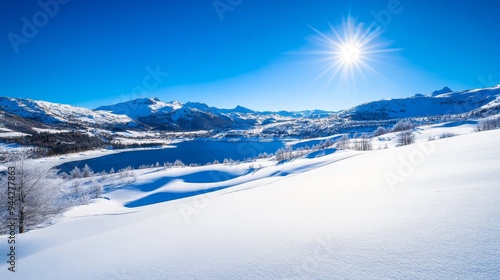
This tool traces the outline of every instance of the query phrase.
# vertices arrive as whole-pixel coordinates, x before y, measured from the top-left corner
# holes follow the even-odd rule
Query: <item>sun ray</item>
[[[375,28],[374,24],[367,26],[362,23],[357,23],[354,18],[348,17],[343,23],[340,28],[336,28],[329,23],[330,33],[324,33],[313,27],[309,26],[317,35],[316,42],[321,46],[321,50],[316,51],[313,53],[320,55],[323,68],[320,76],[329,75],[328,84],[337,77],[354,80],[357,75],[366,78],[368,73],[373,74],[380,77],[381,75],[374,66],[374,64],[385,62],[379,58],[383,54],[396,51],[399,49],[388,48],[388,43],[380,40],[380,36],[382,32],[380,28]]]

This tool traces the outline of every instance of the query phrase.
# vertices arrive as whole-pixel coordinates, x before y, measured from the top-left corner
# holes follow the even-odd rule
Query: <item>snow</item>
[[[36,101],[35,103],[39,106],[46,111],[59,117],[58,118],[71,121],[71,120],[75,120],[82,121],[85,123],[96,123],[100,124],[105,123],[107,124],[112,123],[128,123],[132,121],[131,119],[124,115],[116,114],[111,114],[107,112],[98,112],[85,108],[62,104],[58,104],[44,101]]]
[[[432,125],[428,125],[420,126],[414,129],[413,130],[415,134],[415,142],[419,143],[429,141],[429,139],[439,139],[441,136],[446,134],[458,136],[459,135],[469,134],[475,131],[476,127],[479,122],[478,120],[469,120],[467,121],[460,121],[441,123]],[[389,148],[397,146],[397,139],[396,137],[397,133],[389,133],[372,138],[372,145],[373,149],[383,149],[387,146]]]
[[[168,113],[182,108],[182,104],[177,101],[168,102],[164,102],[156,98],[142,98],[107,106],[102,106],[96,109],[96,111],[107,111],[115,114],[126,115],[134,119],[151,115],[157,113]]]
[[[338,116],[345,117],[350,117],[357,120],[374,119],[391,119],[432,116],[440,115],[465,113],[482,107],[492,102],[494,103],[500,95],[500,87],[496,86],[494,87],[477,89],[454,92],[442,93],[438,90],[438,94],[434,96],[415,96],[408,98],[392,99],[375,101],[366,103],[341,112]],[[448,91],[444,87],[443,92]]]
[[[0,132],[0,138],[12,138],[28,136],[29,134],[24,133],[20,132],[10,131],[12,132]]]
[[[473,123],[453,124],[449,123],[418,128],[417,144],[401,147],[366,152],[338,151],[321,157],[277,163],[267,160],[235,165],[216,165],[192,168],[154,169],[135,171],[138,181],[110,188],[105,197],[68,211],[51,226],[17,236],[18,267],[15,273],[9,272],[5,261],[0,261],[0,279],[407,279],[497,279],[500,275],[500,195],[498,180],[500,161],[500,130],[471,133]],[[202,193],[171,201],[150,199],[167,193],[188,194],[194,190]],[[457,137],[427,141],[428,136],[452,131]],[[130,202],[147,201],[144,206],[126,207]],[[6,251],[6,236],[1,236],[0,251]],[[204,192],[215,188],[219,191]]]
[[[114,154],[127,152],[145,150],[154,150],[156,149],[171,148],[175,146],[165,145],[162,146],[154,147],[139,148],[119,149],[112,150],[106,149],[93,150],[77,153],[72,153],[61,155],[46,157],[35,160],[42,164],[48,164],[54,167],[58,166],[67,162],[75,161],[80,160],[85,160],[104,156]],[[175,142],[171,142],[172,145]]]
[[[46,129],[33,127],[32,129],[37,132],[41,133],[42,132],[54,134],[61,133],[66,133],[70,132],[69,130],[65,130],[51,129]]]
[[[68,105],[36,100],[4,97],[0,97],[0,108],[5,111],[22,117],[38,119],[48,124],[52,124],[61,122],[76,123],[82,122],[88,124],[126,124],[133,121],[125,115],[117,115],[102,111],[98,112],[85,108]]]
[[[18,149],[22,149],[26,148],[16,143],[0,143],[0,152],[7,152],[14,151]]]
[[[28,136],[30,135],[25,133],[19,132],[13,131],[13,130],[1,127],[0,128],[0,139],[4,138],[11,138]]]

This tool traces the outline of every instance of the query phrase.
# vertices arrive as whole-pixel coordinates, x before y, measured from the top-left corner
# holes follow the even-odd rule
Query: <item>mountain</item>
[[[104,129],[108,136],[122,130],[180,132],[197,131],[207,131],[210,136],[223,138],[228,137],[317,137],[352,131],[371,131],[379,125],[388,126],[396,119],[451,115],[464,115],[460,117],[477,117],[500,113],[500,86],[453,92],[447,87],[427,95],[418,94],[412,97],[373,101],[339,112],[333,112],[318,110],[310,110],[293,112],[287,111],[272,112],[268,111],[256,111],[240,106],[230,109],[223,109],[196,102],[181,103],[176,101],[165,102],[157,98],[142,98],[100,107],[94,110],[74,106],[20,98],[0,97],[0,126],[20,132],[26,132],[33,128],[53,129]],[[94,133],[99,134],[99,130]]]
[[[232,119],[220,113],[217,108],[209,107],[205,104],[201,103],[188,103],[184,105],[177,101],[164,102],[157,98],[141,98],[113,105],[97,107],[94,111],[104,111],[109,113],[125,115],[137,122],[151,127],[155,129],[174,131],[209,130],[228,126],[234,123]]]
[[[173,131],[206,130],[230,128],[246,129],[253,126],[290,120],[296,118],[315,118],[329,116],[333,114],[333,112],[314,110],[295,112],[282,111],[276,112],[267,111],[260,112],[249,109],[239,105],[232,109],[224,109],[208,106],[207,104],[196,102],[188,102],[182,105],[179,101],[164,102],[157,98],[141,98],[113,105],[103,106],[94,109],[97,111],[105,111],[109,113],[126,115],[130,118],[137,122],[157,129]]]
[[[90,109],[68,105],[36,100],[5,97],[0,97],[0,110],[19,117],[49,125],[77,125],[100,126],[116,126],[133,128],[137,126],[131,118],[122,114],[115,114],[103,111],[95,111]]]
[[[431,93],[431,96],[441,95],[442,94],[449,93],[453,92],[450,88],[445,86],[443,89],[439,90],[435,90],[435,91]]]
[[[178,109],[182,108],[182,104],[176,101],[166,103],[157,98],[141,98],[137,99],[112,105],[99,107],[94,111],[107,111],[113,113],[113,114],[126,115],[132,119],[136,120],[142,117],[146,117],[155,114],[170,113]]]
[[[470,112],[474,112],[482,108],[497,108],[500,95],[500,85],[495,87],[467,90],[459,92],[453,92],[447,87],[433,93],[429,96],[417,95],[407,98],[401,98],[369,102],[346,110],[340,113],[338,117],[354,120],[381,120],[418,117],[460,114]]]

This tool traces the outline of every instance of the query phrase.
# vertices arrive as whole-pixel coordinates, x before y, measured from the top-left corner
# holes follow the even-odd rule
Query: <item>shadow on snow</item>
[[[182,180],[187,183],[214,183],[228,181],[232,179],[254,173],[258,171],[258,168],[251,168],[239,174],[232,174],[227,172],[217,171],[202,171],[177,177],[164,177],[143,185],[132,187],[144,192],[150,192],[164,186],[174,180]],[[139,199],[126,203],[124,206],[128,208],[134,208],[159,203],[180,199],[212,192],[232,187],[239,184],[236,182],[228,183],[224,185],[201,190],[180,192],[176,191],[168,191],[155,193]],[[314,163],[303,166],[286,170],[279,170],[268,175],[267,177],[282,177],[303,172],[309,170],[325,165],[325,163]],[[321,151],[318,153],[314,152],[305,157],[312,158],[328,155],[333,153],[337,150],[332,148]],[[283,164],[288,161],[282,161],[276,165]],[[257,176],[255,180],[262,178]]]

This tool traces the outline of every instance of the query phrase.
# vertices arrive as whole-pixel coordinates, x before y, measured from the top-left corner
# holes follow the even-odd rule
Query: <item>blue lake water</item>
[[[117,170],[131,166],[136,169],[142,165],[148,165],[157,163],[172,162],[178,159],[187,164],[204,164],[217,160],[221,162],[226,158],[236,160],[243,160],[256,157],[262,152],[273,153],[285,144],[281,141],[259,142],[247,141],[232,142],[220,141],[211,141],[195,140],[172,144],[177,148],[168,148],[148,150],[140,150],[124,152],[100,157],[91,159],[69,162],[61,165],[57,167],[60,171],[69,173],[75,166],[82,168],[86,163],[96,172],[109,171],[112,167]]]

